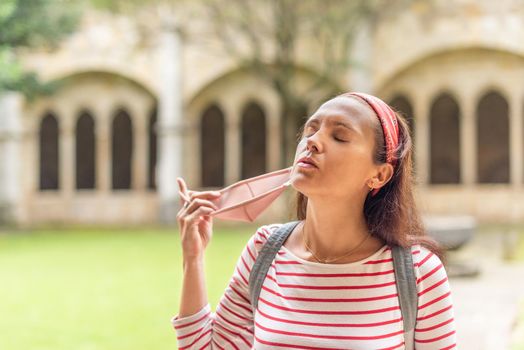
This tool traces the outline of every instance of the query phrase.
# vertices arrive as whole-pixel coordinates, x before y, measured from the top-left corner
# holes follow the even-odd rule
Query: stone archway
[[[188,149],[197,150],[203,147],[198,131],[200,127],[200,119],[203,113],[210,105],[215,104],[219,105],[225,119],[225,147],[227,151],[224,161],[224,183],[229,184],[237,181],[249,175],[280,169],[283,156],[281,143],[283,130],[282,121],[283,107],[280,97],[269,83],[252,72],[245,69],[236,69],[225,73],[210,82],[188,100],[187,104],[187,110],[189,129],[193,131],[188,137],[186,145]],[[289,141],[287,153],[294,155],[300,128],[307,118],[312,109],[318,107],[326,96],[332,97],[332,89],[328,94],[326,86],[321,86],[312,90],[310,103],[302,108],[298,108],[294,111],[293,122],[287,137]],[[252,151],[244,150],[246,130],[242,119],[246,114],[248,106],[253,102],[257,103],[259,109],[252,106],[248,114],[258,114],[257,140],[256,155],[265,161],[256,162],[260,164],[266,163],[265,168],[249,170],[243,169],[246,163],[243,159]],[[184,177],[198,186],[203,186],[202,180],[203,162],[199,159],[193,159],[189,157],[184,160]],[[299,92],[304,93],[313,81],[314,72],[305,68],[297,68],[300,83]],[[262,120],[264,120],[264,126],[262,130]],[[197,153],[203,155],[202,151]]]
[[[380,94],[390,100],[401,93],[410,96],[416,121],[416,157],[421,204],[430,212],[448,214],[460,212],[485,218],[508,219],[521,218],[518,210],[524,203],[514,195],[522,190],[524,174],[523,106],[524,86],[520,83],[524,78],[524,57],[515,53],[476,47],[442,52],[426,57],[397,73],[380,90]],[[448,174],[435,174],[436,168],[444,169],[443,162],[447,164]],[[435,102],[444,94],[448,96],[445,101]],[[435,141],[439,139],[448,141],[442,144]],[[451,158],[451,147],[454,151]]]
[[[56,120],[54,147],[48,146],[49,142],[40,145],[38,137],[24,140],[28,165],[27,173],[32,175],[25,177],[22,185],[26,192],[25,210],[33,222],[87,222],[92,223],[157,222],[157,194],[151,187],[151,169],[156,163],[155,135],[151,130],[152,114],[156,107],[156,98],[146,88],[127,78],[106,72],[82,72],[58,80],[57,89],[51,96],[40,97],[26,106],[27,115],[22,119],[23,129],[39,133],[41,123],[48,125],[44,118],[47,112],[51,112]],[[52,164],[56,173],[53,177],[55,190],[42,195],[31,189],[40,188],[38,154],[51,151],[55,156],[45,155],[46,159],[57,158],[52,162],[46,161],[48,167]],[[51,134],[47,126],[43,135]]]

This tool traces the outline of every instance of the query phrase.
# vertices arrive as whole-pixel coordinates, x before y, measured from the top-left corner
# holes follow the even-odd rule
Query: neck
[[[325,258],[331,258],[340,256],[345,254],[356,247],[365,239],[369,232],[363,212],[363,204],[358,205],[351,201],[344,205],[340,202],[340,198],[331,198],[322,199],[314,199],[308,198],[307,209],[303,229],[311,248],[318,257]],[[369,237],[352,255],[364,250],[372,245],[375,246],[381,242],[373,237]]]

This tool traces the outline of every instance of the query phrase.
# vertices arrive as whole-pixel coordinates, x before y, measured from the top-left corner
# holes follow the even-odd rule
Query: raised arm
[[[231,278],[217,307],[216,312],[212,312],[206,296],[206,303],[192,314],[179,314],[173,317],[171,321],[177,335],[179,349],[196,349],[227,348],[252,349],[254,331],[253,320],[253,315],[249,298],[249,290],[248,283],[250,271],[259,252],[267,237],[267,226],[260,226],[248,241],[238,259]],[[203,264],[196,264],[194,272],[203,280]],[[183,274],[191,272],[192,268],[188,265]],[[187,297],[191,298],[191,292],[188,288]],[[184,282],[194,277],[184,277]],[[199,295],[200,301],[204,300]]]
[[[212,236],[212,217],[208,214],[217,209],[216,205],[210,201],[220,195],[220,192],[214,191],[209,191],[201,192],[188,190],[184,181],[182,178],[176,178],[179,186],[182,207],[177,214],[177,219],[181,240],[183,260],[183,280],[180,307],[179,311],[181,318],[195,313],[207,304],[207,293],[205,285],[204,266],[203,259],[205,250]]]

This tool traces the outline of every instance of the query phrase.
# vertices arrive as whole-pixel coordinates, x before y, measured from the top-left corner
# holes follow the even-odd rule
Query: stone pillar
[[[522,102],[519,96],[512,96],[510,100],[509,128],[510,150],[510,182],[512,187],[517,189],[523,187],[523,164],[522,151],[524,150],[523,139],[523,113]]]
[[[176,216],[180,205],[176,178],[183,175],[182,170],[183,144],[182,139],[184,131],[182,96],[182,71],[181,38],[176,28],[167,26],[161,34],[159,52],[160,63],[158,67],[158,78],[160,82],[159,103],[159,114],[157,131],[158,141],[158,169],[157,176],[158,192],[160,203],[160,221],[165,224],[176,224]]]
[[[58,125],[59,131],[58,135],[59,151],[59,191],[62,197],[65,201],[65,208],[70,208],[70,206],[66,203],[72,199],[76,186],[75,176],[76,166],[76,156],[75,129],[77,117],[71,109],[60,106],[57,110]]]
[[[416,171],[416,182],[422,186],[428,186],[430,179],[430,159],[431,155],[430,150],[430,101],[428,97],[417,96],[413,101],[413,110],[415,118],[415,126],[416,130],[415,133],[417,136],[415,140],[415,145],[416,151],[414,152],[416,159],[413,160],[417,164]]]
[[[473,96],[465,96],[461,98],[460,111],[459,123],[460,127],[460,156],[461,176],[463,185],[469,187],[474,185],[476,181],[476,172],[477,165],[476,161],[477,157],[476,119],[476,111],[475,100]]]
[[[232,184],[241,178],[242,155],[241,154],[242,147],[241,142],[241,130],[240,125],[241,121],[240,110],[237,108],[231,107],[233,108],[225,108],[224,113],[225,111],[225,186]]]
[[[0,200],[0,224],[14,224],[20,219],[20,211],[22,191],[20,178],[22,165],[20,147],[22,130],[21,125],[22,96],[14,92],[0,94],[0,165]]]
[[[197,187],[201,187],[201,162],[202,162],[200,154],[202,145],[200,141],[200,129],[199,122],[201,116],[196,114],[187,116],[188,123],[186,131],[184,145],[187,145],[187,149],[191,150],[192,157],[186,157],[182,159],[184,169],[189,170],[185,172],[184,179],[188,185],[191,185]]]
[[[95,167],[96,177],[95,185],[98,193],[105,195],[109,193],[111,188],[111,163],[112,159],[111,154],[111,128],[112,116],[109,108],[98,111],[95,126],[95,131],[96,157],[95,155],[96,163]]]
[[[133,140],[132,169],[132,181],[131,186],[132,190],[142,192],[146,191],[147,185],[148,161],[148,131],[149,109],[142,108],[140,109],[137,108],[132,110]]]

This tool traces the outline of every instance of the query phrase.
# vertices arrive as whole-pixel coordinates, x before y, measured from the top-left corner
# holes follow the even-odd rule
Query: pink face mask
[[[224,188],[218,191],[222,194],[214,199],[209,199],[219,208],[208,215],[225,220],[231,220],[253,222],[282,192],[291,184],[290,177],[293,167],[283,169],[242,180]]]
[[[215,199],[210,200],[220,209],[210,213],[212,217],[229,220],[252,222],[290,185],[290,177],[293,167],[283,169],[242,180],[220,190],[221,195]]]

